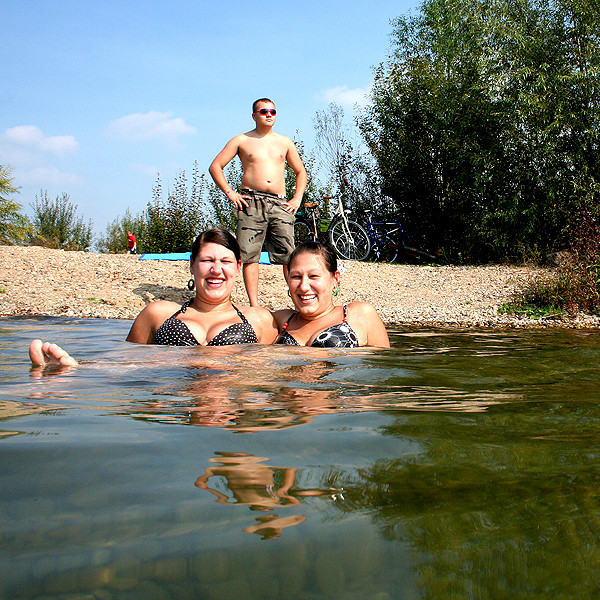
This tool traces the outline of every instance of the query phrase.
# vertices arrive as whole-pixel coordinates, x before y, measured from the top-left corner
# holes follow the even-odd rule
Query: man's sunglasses
[[[269,114],[273,116],[275,116],[277,112],[276,109],[272,108],[273,109],[267,108],[263,108],[256,111],[254,112],[257,112],[261,115],[265,115]]]

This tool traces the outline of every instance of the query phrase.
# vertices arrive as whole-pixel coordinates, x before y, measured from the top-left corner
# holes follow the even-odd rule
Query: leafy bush
[[[153,190],[153,199],[147,206],[147,217],[144,246],[144,251],[162,253],[190,247],[197,233],[205,228],[207,221],[203,205],[203,197],[206,184],[205,176],[199,174],[198,165],[195,161],[193,170],[191,194],[188,190],[186,173],[182,170],[175,179],[173,192],[169,193],[166,202],[163,198],[162,184],[159,175]]]
[[[557,267],[555,273],[534,277],[516,299],[512,312],[518,312],[527,306],[538,307],[557,307],[566,311],[573,315],[580,311],[591,313],[600,313],[600,220],[593,212],[583,211],[570,229],[570,251],[559,255]]]
[[[8,196],[12,194],[18,193],[18,188],[13,187],[10,167],[4,167],[0,165],[0,243],[5,244],[10,244],[21,243],[30,237],[31,233],[31,225],[28,218],[20,212],[22,207]]]
[[[131,231],[136,236],[138,253],[144,252],[146,231],[146,214],[143,212],[133,217],[128,208],[123,216],[118,217],[108,224],[104,235],[100,234],[96,242],[96,248],[99,252],[106,253],[123,253],[127,252],[127,231]]]
[[[82,217],[76,217],[77,205],[70,202],[68,194],[64,193],[53,201],[48,198],[47,191],[41,191],[39,198],[36,194],[36,201],[31,205],[34,211],[33,224],[34,232],[31,240],[33,244],[51,248],[58,248],[68,250],[88,250],[91,245],[93,236],[92,229],[92,222],[85,223]]]

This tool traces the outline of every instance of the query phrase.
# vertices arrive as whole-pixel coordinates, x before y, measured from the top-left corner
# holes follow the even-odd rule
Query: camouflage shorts
[[[272,193],[243,189],[241,193],[252,198],[246,200],[249,206],[238,211],[237,238],[241,248],[242,262],[247,263],[259,262],[260,256],[264,243],[266,243],[265,250],[269,251],[271,262],[275,264],[287,264],[288,257],[294,249],[294,235],[293,231],[295,216],[283,208],[285,198]]]

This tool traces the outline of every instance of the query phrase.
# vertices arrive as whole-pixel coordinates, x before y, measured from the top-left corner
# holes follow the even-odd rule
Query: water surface
[[[172,598],[217,599],[243,598],[355,599],[449,598],[596,598],[600,596],[600,449],[598,396],[600,343],[597,331],[529,331],[392,329],[390,350],[328,351],[286,347],[172,348],[140,346],[123,342],[130,322],[52,318],[0,318],[0,598],[123,599]],[[31,370],[25,348],[32,337],[56,340],[83,363],[71,370]]]

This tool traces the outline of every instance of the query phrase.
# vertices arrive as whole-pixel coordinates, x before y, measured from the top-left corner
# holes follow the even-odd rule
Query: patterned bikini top
[[[344,313],[343,322],[328,328],[319,333],[312,343],[311,347],[329,348],[327,347],[351,348],[358,347],[359,343],[358,337],[347,321],[347,308],[344,304],[343,309]],[[275,343],[289,345],[299,345],[295,339],[287,330],[289,323],[298,313],[294,312],[282,327],[282,331]]]
[[[181,308],[174,314],[165,320],[155,333],[153,343],[159,345],[188,346],[200,345],[189,329],[186,323],[176,318],[179,314],[183,314],[193,301],[193,299],[183,304]],[[258,339],[252,326],[241,312],[234,305],[233,307],[242,321],[241,323],[235,323],[227,327],[221,331],[207,343],[207,346],[221,346],[239,344],[258,343]]]

